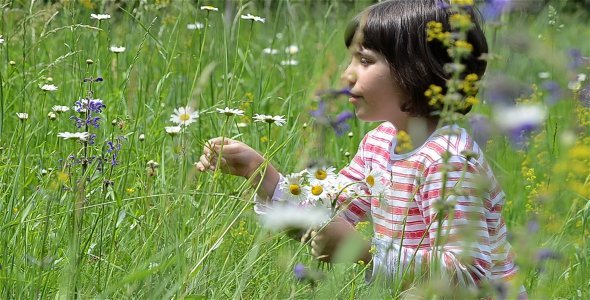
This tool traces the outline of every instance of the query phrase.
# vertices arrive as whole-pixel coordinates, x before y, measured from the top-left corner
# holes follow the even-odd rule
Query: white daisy
[[[172,136],[174,136],[181,132],[182,131],[182,127],[178,126],[166,126],[165,129],[166,133]]]
[[[0,44],[4,44],[5,40],[1,34],[0,37]]]
[[[367,186],[372,196],[377,197],[379,197],[383,195],[387,187],[383,184],[382,179],[382,172],[378,171],[379,170],[372,169],[367,172],[363,181]]]
[[[218,8],[216,7],[210,6],[206,5],[208,6],[201,6],[200,8],[201,10],[212,11],[218,11]]]
[[[62,132],[57,134],[57,136],[65,139],[74,139],[84,141],[88,140],[89,134],[88,132],[77,132],[73,133],[67,132]]]
[[[110,19],[112,17],[108,14],[91,14],[91,19],[102,20]]]
[[[44,84],[41,88],[42,90],[47,91],[55,91],[59,88],[58,87],[52,84]]]
[[[52,111],[50,111],[47,116],[49,116],[47,117],[51,120],[55,120],[57,117],[56,113]]]
[[[283,66],[295,66],[299,64],[299,61],[294,59],[287,59],[289,60],[284,60],[279,63]]]
[[[285,53],[290,54],[290,55],[295,54],[299,52],[299,50],[298,46],[294,45],[291,45],[285,48]]]
[[[263,54],[267,54],[274,55],[278,53],[278,50],[276,49],[269,48],[265,48],[262,50]]]
[[[199,30],[203,28],[204,28],[204,24],[199,22],[194,22],[196,23],[191,23],[187,24],[187,29],[190,30],[194,30],[199,29]]]
[[[304,203],[310,194],[310,187],[304,185],[304,177],[299,173],[294,173],[286,176],[280,183],[279,188],[282,193],[284,200],[297,204]]]
[[[269,229],[278,231],[286,229],[290,229],[297,228],[306,229],[320,226],[330,220],[330,211],[327,209],[322,207],[306,206],[287,204],[285,205],[275,205],[266,210],[264,214],[261,214],[261,219],[263,226]]]
[[[17,117],[21,120],[23,120],[23,121],[28,119],[29,117],[28,113],[27,113],[21,112],[23,113],[16,113]]]
[[[310,188],[310,197],[309,195],[310,204],[314,205],[318,202],[329,200],[329,197],[328,192],[330,189],[329,185],[326,184],[326,182],[314,180],[315,181],[311,181],[309,186]]]
[[[110,49],[111,52],[116,53],[121,53],[125,51],[126,49],[126,47],[118,46],[111,46]]]
[[[310,177],[310,180],[318,180],[322,181],[326,180],[335,179],[337,176],[335,172],[336,169],[333,167],[318,166],[308,169],[307,171]]]
[[[56,105],[52,107],[52,110],[57,113],[60,113],[65,112],[71,109],[67,106]]]
[[[227,116],[242,116],[244,115],[244,111],[239,109],[231,109],[228,107],[224,108],[226,109],[222,109],[218,108],[216,109],[218,113],[223,114]]]
[[[174,114],[171,115],[170,121],[183,126],[187,126],[195,121],[199,116],[199,112],[197,111],[193,111],[191,107],[187,106],[185,107],[181,107],[174,110]]]
[[[247,15],[241,15],[241,19],[250,20],[257,22],[265,23],[265,18],[260,17],[249,14],[245,14]]]
[[[275,123],[274,124],[278,126],[283,126],[286,122],[286,120],[284,116],[279,116],[263,115],[257,114],[252,118],[257,122],[265,122],[271,124]]]
[[[495,109],[494,120],[497,125],[502,129],[508,131],[530,128],[536,128],[543,123],[547,115],[547,112],[544,106],[535,104],[524,104],[511,107],[506,107],[500,106]]]

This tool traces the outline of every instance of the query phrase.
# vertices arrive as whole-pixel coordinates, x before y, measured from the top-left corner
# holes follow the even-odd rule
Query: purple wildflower
[[[336,116],[335,120],[331,121],[330,123],[335,132],[337,136],[341,136],[345,133],[350,130],[350,126],[346,121],[351,118],[353,117],[353,113],[349,111],[345,111]]]
[[[588,58],[584,57],[579,49],[578,49],[573,48],[568,51],[568,53],[570,60],[568,65],[568,69],[575,70],[583,66]]]
[[[532,218],[527,224],[527,229],[528,233],[529,233],[533,234],[538,232],[540,228],[539,222],[538,222],[536,218]]]
[[[548,96],[545,101],[548,105],[552,105],[558,102],[561,98],[563,94],[563,92],[560,86],[556,81],[550,80],[546,80],[541,84],[542,88],[549,92]]]
[[[343,88],[341,89],[336,90],[332,89],[328,90],[323,90],[316,92],[316,96],[321,97],[319,98],[331,97],[335,97],[343,95],[351,95],[350,90],[350,88]]]
[[[77,112],[81,113],[85,113],[87,109],[88,110],[89,110],[96,113],[102,113],[102,109],[106,108],[106,105],[103,104],[102,100],[98,99],[79,99],[81,100],[75,102],[75,104],[74,108]]]
[[[446,9],[451,7],[450,4],[443,0],[437,0],[436,3],[436,7],[440,9]]]
[[[486,0],[481,10],[483,18],[487,21],[497,21],[504,12],[508,11],[511,7],[511,0]]]
[[[305,280],[307,276],[307,272],[308,273],[304,265],[302,264],[296,264],[294,268],[294,275],[297,280]]]

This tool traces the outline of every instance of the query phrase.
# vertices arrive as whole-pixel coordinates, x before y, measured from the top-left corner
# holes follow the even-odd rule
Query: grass
[[[123,4],[64,1],[55,3],[5,3],[2,10],[0,65],[0,212],[0,294],[4,298],[62,297],[101,298],[354,298],[391,296],[387,290],[365,285],[362,266],[354,265],[323,266],[324,278],[314,286],[294,280],[292,269],[297,262],[317,267],[306,247],[279,233],[269,232],[260,226],[252,210],[253,192],[243,180],[218,173],[198,173],[194,166],[207,139],[221,134],[238,139],[265,153],[273,153],[272,162],[285,173],[301,169],[321,152],[338,168],[349,162],[345,152],[354,153],[362,136],[375,125],[352,120],[352,137],[337,137],[331,132],[322,140],[308,112],[316,107],[314,91],[341,86],[339,77],[348,59],[342,38],[347,20],[369,3],[363,2],[278,1],[274,2],[241,1],[234,3],[232,15],[225,12],[221,2],[213,2],[221,11],[209,13],[186,1],[130,2]],[[516,13],[505,17],[503,27],[488,25],[487,32],[499,58],[490,62],[489,74],[499,73],[516,78],[528,86],[541,85],[538,72],[548,72],[566,90],[560,102],[550,107],[548,119],[525,151],[513,148],[502,135],[493,135],[485,152],[508,196],[504,213],[521,269],[520,278],[533,298],[585,298],[589,296],[588,234],[589,112],[580,109],[566,85],[575,73],[568,69],[567,49],[577,48],[588,55],[590,48],[579,39],[589,31],[581,16],[556,13],[564,27],[550,26],[547,7],[536,16]],[[101,115],[100,128],[89,128],[96,136],[94,146],[57,138],[57,132],[78,131],[70,119],[71,110],[50,121],[46,116],[53,105],[68,105],[88,95],[91,85],[94,98],[103,99],[107,107]],[[174,108],[189,105],[200,110],[202,116],[183,133],[172,138],[163,131]],[[286,115],[287,126],[267,128],[250,120],[254,114]],[[543,262],[542,272],[535,257],[539,249],[554,249],[561,258]],[[108,164],[112,158],[105,141],[115,141],[122,136],[117,166]],[[215,108],[242,108],[247,116],[227,118],[215,113]],[[239,19],[245,12],[266,17],[265,24]],[[94,12],[109,13],[113,18],[99,22],[89,18]],[[47,82],[59,86],[56,92],[43,92],[39,87]],[[344,101],[329,103],[334,113],[347,107]],[[123,54],[110,53],[110,45],[127,47]],[[297,44],[299,52],[288,56],[282,49]],[[542,101],[545,95],[528,95],[522,101]],[[492,114],[489,108],[480,104],[473,113]],[[203,22],[203,29],[188,30],[187,23]],[[277,55],[261,54],[267,46],[279,50]],[[28,112],[29,120],[19,121],[16,112]],[[83,83],[83,78],[104,78],[103,82]],[[289,58],[299,61],[296,66],[280,65]],[[151,159],[160,165],[155,169],[146,165]],[[530,231],[531,221],[538,223],[538,231]]]

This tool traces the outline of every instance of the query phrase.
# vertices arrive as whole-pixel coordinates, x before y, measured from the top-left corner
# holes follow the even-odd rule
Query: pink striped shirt
[[[516,273],[511,247],[507,240],[506,226],[501,214],[505,199],[505,195],[485,160],[481,150],[464,129],[456,126],[447,126],[435,131],[423,145],[408,153],[394,154],[397,132],[391,123],[385,122],[365,135],[354,158],[339,174],[341,179],[351,181],[362,181],[369,170],[379,170],[383,175],[380,180],[388,188],[382,197],[365,197],[354,199],[347,204],[341,214],[353,225],[369,216],[373,221],[375,235],[374,274],[384,273],[388,276],[399,277],[401,273],[425,274],[437,263],[437,267],[459,284],[476,285],[483,280],[507,280]]]

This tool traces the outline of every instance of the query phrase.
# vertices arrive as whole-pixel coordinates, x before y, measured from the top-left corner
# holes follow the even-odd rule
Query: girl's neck
[[[424,143],[432,134],[437,128],[438,124],[438,119],[433,118],[417,117],[408,117],[403,124],[395,124],[397,129],[405,131],[410,137],[412,147],[403,152],[409,152],[414,150],[424,144]]]

